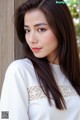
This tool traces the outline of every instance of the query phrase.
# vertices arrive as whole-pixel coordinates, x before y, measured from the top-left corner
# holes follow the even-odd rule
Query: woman
[[[56,0],[27,0],[26,2],[19,7],[15,13],[15,25],[19,39],[23,45],[26,51],[26,57],[23,59],[17,60],[12,63],[11,63],[6,72],[5,78],[2,90],[1,99],[1,111],[8,111],[9,113],[9,120],[64,120],[80,120],[80,63],[78,51],[77,49],[76,36],[75,32],[71,15],[69,10],[66,4],[58,4],[57,5]]]

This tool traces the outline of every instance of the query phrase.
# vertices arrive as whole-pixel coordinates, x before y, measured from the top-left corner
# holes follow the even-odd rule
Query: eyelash
[[[40,28],[36,31],[42,32],[45,32],[47,30],[44,28]],[[29,33],[31,31],[28,29],[24,29],[25,31],[25,33]],[[40,30],[41,31],[39,31],[39,30]]]
[[[38,31],[39,29],[44,32],[47,30],[44,28],[39,28]]]

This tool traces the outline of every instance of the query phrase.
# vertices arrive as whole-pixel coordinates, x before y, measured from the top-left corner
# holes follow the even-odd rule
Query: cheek
[[[49,46],[49,45],[52,46],[56,46],[54,47],[58,46],[58,41],[56,37],[53,33],[48,33],[46,36],[44,42],[43,40],[43,44],[45,44]]]

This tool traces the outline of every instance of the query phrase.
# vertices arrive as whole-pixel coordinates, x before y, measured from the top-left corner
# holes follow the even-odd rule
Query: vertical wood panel
[[[14,1],[12,0],[0,0],[0,51],[1,49],[0,54],[0,90],[1,88],[4,77],[4,74],[8,65],[10,64],[10,62],[14,60],[14,29],[12,21],[12,16],[14,12]]]
[[[24,56],[24,52],[21,44],[18,39],[14,29],[13,18],[14,12],[17,7],[23,2],[26,0],[0,0],[0,93],[1,91],[2,85],[4,78],[5,73],[8,66],[13,60],[20,58],[23,56]]]

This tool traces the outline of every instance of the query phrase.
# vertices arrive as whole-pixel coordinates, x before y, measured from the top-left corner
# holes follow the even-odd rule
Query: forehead
[[[35,9],[37,10],[33,10],[26,12],[26,13],[24,17],[24,24],[27,25],[37,24],[38,23],[43,22],[47,24],[47,21],[44,14],[41,10],[39,10]]]

